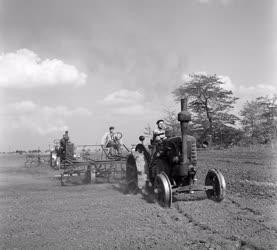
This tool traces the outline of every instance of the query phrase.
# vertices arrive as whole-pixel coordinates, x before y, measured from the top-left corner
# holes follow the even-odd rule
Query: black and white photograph
[[[277,250],[277,0],[0,0],[0,250],[38,250],[42,249],[157,250]]]

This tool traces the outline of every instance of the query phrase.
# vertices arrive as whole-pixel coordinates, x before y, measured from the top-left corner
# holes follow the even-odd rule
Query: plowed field
[[[24,168],[24,156],[6,155],[1,156],[0,163],[0,249],[7,249],[277,249],[277,168],[276,155],[270,150],[264,150],[253,152],[246,150],[231,150],[227,151],[204,151],[199,153],[198,170],[197,174],[198,182],[202,183],[209,168],[216,168],[222,171],[227,183],[227,195],[225,200],[219,203],[207,199],[203,192],[175,197],[172,208],[165,209],[156,204],[152,196],[123,194],[124,185],[117,183],[110,184],[106,183],[98,184],[61,186],[59,181],[52,177],[57,173],[49,168]]]

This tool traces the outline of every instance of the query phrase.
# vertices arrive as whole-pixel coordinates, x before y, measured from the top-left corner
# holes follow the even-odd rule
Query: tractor
[[[195,176],[197,171],[197,154],[196,141],[195,137],[188,135],[188,124],[191,120],[191,115],[187,110],[187,97],[181,100],[181,111],[178,115],[178,119],[181,127],[181,136],[173,137],[169,137],[157,143],[151,143],[147,149],[143,142],[144,137],[140,136],[141,143],[136,145],[135,153],[129,154],[126,164],[126,186],[128,191],[141,189],[146,186],[154,192],[155,198],[162,207],[171,207],[173,195],[179,193],[186,193],[190,194],[199,191],[205,191],[208,198],[219,202],[223,200],[226,192],[226,185],[225,180],[221,172],[216,169],[210,169],[206,176],[204,185],[197,185]]]

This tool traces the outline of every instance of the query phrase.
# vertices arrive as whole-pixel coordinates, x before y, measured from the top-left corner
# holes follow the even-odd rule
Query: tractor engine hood
[[[179,164],[182,159],[182,138],[178,136],[176,137],[169,138],[165,140],[164,140],[162,144],[163,152],[165,153],[172,163]],[[197,158],[196,153],[196,141],[195,137],[188,135],[187,136],[187,148],[188,152],[187,153],[188,159],[191,164],[196,165]]]

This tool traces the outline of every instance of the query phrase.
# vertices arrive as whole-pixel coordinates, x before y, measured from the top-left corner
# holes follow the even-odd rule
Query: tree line
[[[199,145],[210,140],[213,144],[222,145],[238,144],[242,145],[257,144],[266,144],[271,142],[276,139],[277,125],[277,95],[272,97],[264,96],[259,97],[254,100],[247,101],[243,106],[239,113],[234,114],[234,105],[239,98],[235,97],[232,90],[226,90],[224,80],[220,76],[199,73],[195,73],[189,75],[183,83],[172,92],[174,97],[175,101],[179,103],[181,98],[188,95],[188,108],[192,115],[192,121],[189,127],[189,133],[195,136]],[[173,136],[180,135],[180,126],[177,117],[177,112],[172,110],[165,110],[164,119],[169,133]],[[150,126],[145,129],[145,134],[149,133]]]

